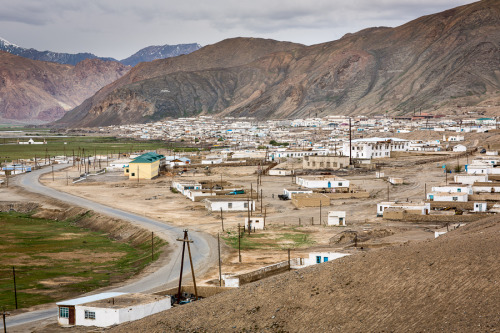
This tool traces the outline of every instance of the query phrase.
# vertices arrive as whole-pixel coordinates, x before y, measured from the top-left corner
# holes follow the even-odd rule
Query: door
[[[69,325],[75,325],[75,308],[73,307],[69,307]]]
[[[341,216],[339,219],[339,225],[344,225],[344,220]]]

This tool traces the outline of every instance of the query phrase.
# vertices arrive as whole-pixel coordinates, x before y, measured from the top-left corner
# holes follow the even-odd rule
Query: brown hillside
[[[338,332],[495,332],[500,326],[500,224],[496,216],[460,228],[434,240],[358,254],[298,271],[294,271],[244,286],[238,290],[231,291],[158,314],[136,322],[114,328],[115,332]]]
[[[136,66],[126,75],[105,87],[65,117],[58,123],[65,124],[82,124],[99,123],[91,120],[102,113],[102,109],[113,105],[115,99],[114,92],[120,92],[120,88],[141,81],[178,72],[189,72],[200,71],[208,69],[233,67],[246,64],[273,52],[279,52],[304,47],[303,45],[294,43],[277,41],[269,39],[251,38],[234,38],[224,40],[218,43],[206,46],[192,53],[176,57],[141,63]],[[104,118],[110,118],[102,124],[137,122],[142,122],[142,110],[136,106],[141,105],[140,99],[134,101],[135,95],[131,95],[124,98],[132,103],[127,107],[137,111],[127,112],[128,108],[125,113],[137,113],[124,116],[123,120],[119,115],[113,114],[105,115]],[[122,102],[119,96],[119,103]],[[92,115],[88,115],[89,111]]]
[[[59,64],[48,62],[32,60],[10,54],[6,52],[0,52],[0,121],[4,122],[39,123],[54,121],[63,116],[65,112],[73,108],[92,95],[103,86],[115,80],[125,74],[129,68],[119,63],[92,59],[81,61],[76,66]]]
[[[292,44],[251,54],[255,57],[242,56],[252,51],[253,40],[239,39],[238,54],[228,53],[229,40],[212,45],[208,57],[203,49],[188,55],[138,67],[118,82],[103,89],[101,93],[69,113],[61,122],[75,126],[93,126],[157,120],[166,117],[177,117],[219,113],[223,115],[250,116],[261,118],[290,118],[307,116],[310,112],[322,116],[330,114],[370,114],[377,113],[406,114],[418,109],[434,112],[462,105],[493,105],[489,112],[500,113],[500,1],[485,0],[420,18],[395,28],[374,28],[347,35],[337,41],[306,47],[297,47]]]

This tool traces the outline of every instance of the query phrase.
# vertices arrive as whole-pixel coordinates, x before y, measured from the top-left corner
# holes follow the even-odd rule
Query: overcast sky
[[[203,45],[212,44],[227,38],[242,36],[268,38],[301,43],[309,45],[338,39],[347,33],[375,26],[397,26],[418,17],[474,2],[468,0],[253,0],[102,0],[0,0],[0,37],[20,46],[24,47],[70,53],[85,52],[122,59],[149,45],[196,43]]]

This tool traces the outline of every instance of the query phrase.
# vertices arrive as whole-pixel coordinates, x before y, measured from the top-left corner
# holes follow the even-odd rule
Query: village
[[[468,117],[435,117],[423,114],[408,118],[350,118],[341,116],[260,122],[245,118],[226,118],[219,120],[209,117],[187,118],[141,125],[115,126],[93,129],[89,135],[117,136],[182,143],[190,149],[163,148],[152,151],[134,151],[106,154],[68,155],[18,160],[2,166],[0,186],[8,186],[9,178],[43,167],[49,167],[40,180],[46,186],[172,225],[209,234],[221,240],[219,264],[194,277],[186,277],[182,286],[185,303],[278,274],[368,251],[434,238],[500,211],[500,169],[498,121],[494,118]],[[59,323],[63,325],[108,326],[140,318],[135,313],[151,314],[168,309],[181,301],[177,289],[132,297],[132,294],[108,293],[59,302]],[[43,139],[19,138],[16,144],[44,144]],[[110,317],[110,309],[123,309],[135,306],[135,311]]]

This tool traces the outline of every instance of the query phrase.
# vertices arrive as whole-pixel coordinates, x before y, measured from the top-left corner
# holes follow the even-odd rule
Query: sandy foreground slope
[[[434,240],[415,242],[367,253],[361,252],[355,255],[305,269],[291,272],[250,284],[238,289],[161,313],[127,325],[122,325],[110,330],[118,332],[304,332],[427,332],[431,331],[462,332],[495,332],[500,330],[500,225],[498,217],[492,217],[460,228]]]

